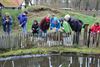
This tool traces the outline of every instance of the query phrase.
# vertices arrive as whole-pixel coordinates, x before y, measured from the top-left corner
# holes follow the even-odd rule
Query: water
[[[33,56],[28,56],[28,54],[26,59],[25,55],[22,59],[22,57],[16,57],[18,58],[12,57],[14,58],[9,57],[10,59],[5,58],[1,58],[0,61],[0,67],[100,67],[100,56],[99,55],[97,56],[82,56],[72,55],[66,54],[68,55],[50,55],[52,56],[48,55],[44,55],[40,56],[41,55]]]

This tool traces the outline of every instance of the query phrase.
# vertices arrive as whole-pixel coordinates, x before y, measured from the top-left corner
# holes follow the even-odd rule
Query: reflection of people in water
[[[71,67],[72,61],[72,57],[68,58],[70,59],[69,62],[69,63],[68,67]]]
[[[78,59],[80,64],[80,67],[82,67],[83,61],[83,57],[79,57]]]

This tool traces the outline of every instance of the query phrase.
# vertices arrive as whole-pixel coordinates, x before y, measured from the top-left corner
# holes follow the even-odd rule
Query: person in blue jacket
[[[61,26],[61,24],[58,18],[53,14],[50,20],[50,30],[53,30],[55,27],[56,31],[57,32],[58,32]]]
[[[12,22],[12,18],[9,13],[5,13],[5,14],[2,19],[3,30],[5,33],[6,34],[10,34],[11,30]]]
[[[25,11],[18,16],[19,23],[20,25],[18,26],[22,27],[22,32],[26,34],[27,32],[27,23],[28,17],[27,16],[28,12],[26,11]]]

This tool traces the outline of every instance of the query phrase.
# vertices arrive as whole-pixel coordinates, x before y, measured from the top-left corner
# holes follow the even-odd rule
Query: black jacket
[[[34,33],[38,33],[39,29],[39,24],[38,23],[36,24],[33,23],[32,28],[32,32]]]
[[[81,32],[82,27],[83,23],[81,20],[73,18],[72,16],[68,21],[69,25],[70,25],[72,30],[76,32]]]

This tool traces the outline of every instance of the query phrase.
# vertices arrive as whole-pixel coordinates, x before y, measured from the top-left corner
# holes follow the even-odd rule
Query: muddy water
[[[72,55],[66,54],[68,55],[49,55],[45,56],[47,55],[39,56],[41,55],[37,56],[28,56],[30,55],[26,56],[22,56],[18,57],[19,56],[14,57],[4,58],[0,58],[0,67],[100,67],[100,57],[98,56],[82,56]]]

